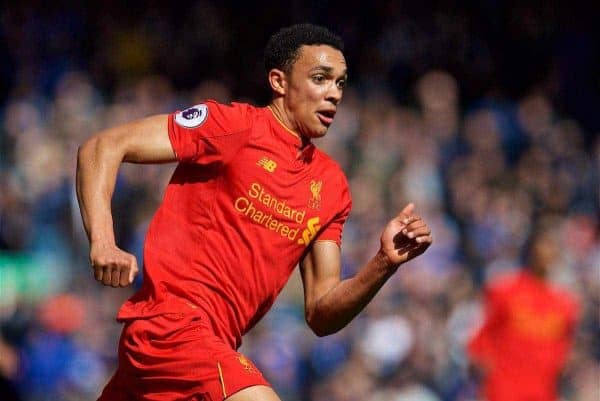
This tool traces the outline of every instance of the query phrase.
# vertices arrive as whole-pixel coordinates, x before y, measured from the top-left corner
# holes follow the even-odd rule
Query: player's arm
[[[396,271],[401,264],[423,253],[432,242],[430,229],[420,217],[413,214],[414,205],[410,204],[397,216],[388,223],[381,236],[381,247],[374,257],[353,277],[345,280],[340,280],[341,266],[340,249],[336,243],[328,241],[316,241],[301,263],[301,273],[304,286],[305,312],[307,323],[317,335],[322,336],[335,333],[347,325],[371,300],[383,285]]]
[[[84,226],[90,242],[90,260],[96,280],[113,287],[130,285],[138,270],[137,263],[134,256],[119,249],[115,242],[111,206],[111,201],[119,167],[122,162],[145,163],[161,163],[175,161],[176,158],[168,136],[168,115],[157,115],[105,130],[94,135],[78,148],[76,187],[79,204]]]
[[[468,340],[467,347],[471,372],[477,377],[482,377],[492,368],[494,364],[497,346],[496,342],[504,340],[500,334],[503,331],[502,326],[506,325],[505,306],[506,295],[496,287],[492,285],[485,289],[485,294],[483,320],[481,324]]]

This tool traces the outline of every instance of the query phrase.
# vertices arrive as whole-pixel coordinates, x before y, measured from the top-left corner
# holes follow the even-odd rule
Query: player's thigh
[[[225,399],[227,401],[281,401],[281,400],[274,391],[271,387],[262,385],[256,385],[241,390],[230,396]]]

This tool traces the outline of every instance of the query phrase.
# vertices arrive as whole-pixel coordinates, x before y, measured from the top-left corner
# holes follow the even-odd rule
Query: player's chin
[[[328,130],[327,127],[326,129],[320,130],[314,135],[315,138],[319,138],[323,137],[327,134]]]
[[[319,123],[312,131],[310,136],[313,138],[319,138],[323,137],[327,134],[329,127],[330,126],[322,123]]]

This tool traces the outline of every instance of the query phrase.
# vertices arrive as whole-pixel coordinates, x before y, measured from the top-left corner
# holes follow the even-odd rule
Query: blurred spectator
[[[22,400],[13,383],[13,381],[16,375],[18,367],[18,357],[14,349],[4,341],[5,340],[0,336],[0,394],[2,394],[5,401],[17,401]]]
[[[38,318],[39,328],[30,331],[24,343],[20,370],[21,374],[19,384],[27,395],[30,400],[40,401],[62,399],[90,398],[94,396],[98,386],[102,384],[106,372],[98,355],[85,347],[77,341],[74,334],[81,328],[85,314],[84,304],[80,298],[70,294],[60,294],[46,300],[40,307]]]

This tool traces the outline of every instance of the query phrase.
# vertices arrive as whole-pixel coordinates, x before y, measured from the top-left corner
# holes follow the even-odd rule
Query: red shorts
[[[215,335],[206,320],[198,315],[188,316],[181,314],[167,314],[145,319],[126,321],[119,344],[119,367],[100,396],[99,401],[125,401],[140,400],[173,401],[177,400],[202,401],[220,401],[242,389],[256,385],[271,386],[250,360],[234,350]]]

